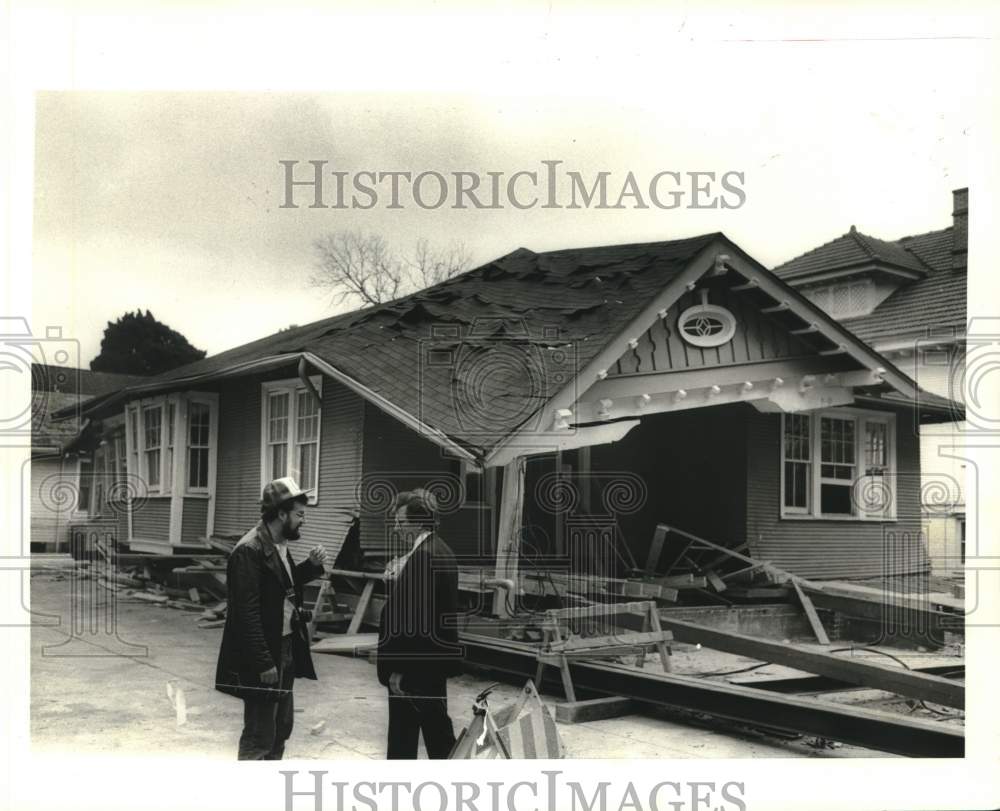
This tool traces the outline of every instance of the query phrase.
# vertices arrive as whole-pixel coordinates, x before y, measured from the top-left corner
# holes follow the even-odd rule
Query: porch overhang
[[[892,391],[916,403],[921,392],[913,380],[781,279],[777,277],[723,237],[705,246],[622,331],[543,406],[542,423],[546,430],[521,430],[510,435],[485,456],[485,466],[492,466],[520,455],[532,455],[558,442],[560,432],[573,425],[640,417],[647,414],[737,402],[757,403],[763,409],[792,411],[848,404],[856,395]],[[632,348],[655,320],[662,320],[685,292],[693,290],[703,278],[720,279],[731,290],[806,344],[808,355],[763,363],[744,363],[641,375],[608,375],[617,360]]]

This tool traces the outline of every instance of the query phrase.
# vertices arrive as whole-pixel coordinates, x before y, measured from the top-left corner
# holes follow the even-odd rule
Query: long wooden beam
[[[874,621],[886,624],[923,630],[938,638],[942,638],[945,631],[956,633],[964,633],[964,617],[960,614],[953,614],[931,608],[927,603],[920,600],[887,593],[868,594],[847,592],[831,587],[808,584],[800,581],[804,592],[809,595],[815,605],[852,617]]]
[[[892,713],[720,683],[696,677],[641,670],[625,665],[586,660],[569,662],[573,683],[583,697],[617,695],[647,703],[699,712],[745,724],[763,726],[819,736],[872,749],[914,757],[963,757],[965,748],[962,731],[946,725]],[[463,646],[466,662],[513,675],[520,679],[534,677],[537,664],[537,647],[489,636],[459,632],[459,643]],[[555,668],[548,668],[544,680],[546,687],[560,689]]]
[[[964,709],[965,704],[964,686],[938,676],[919,674],[907,669],[808,649],[795,645],[731,632],[670,618],[661,614],[662,627],[673,632],[678,641],[701,644],[711,648],[789,667],[859,685],[889,691],[900,695]]]

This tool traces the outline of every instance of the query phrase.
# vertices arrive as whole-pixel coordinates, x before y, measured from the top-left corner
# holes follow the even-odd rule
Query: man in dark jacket
[[[310,651],[307,623],[308,615],[302,608],[303,585],[323,574],[326,552],[322,546],[313,547],[307,560],[295,565],[287,548],[288,540],[298,540],[306,514],[307,494],[289,477],[274,480],[262,490],[261,521],[240,540],[229,557],[227,572],[228,609],[216,673],[216,689],[244,699],[244,727],[239,743],[238,757],[242,760],[280,759],[293,725],[293,683],[295,676],[316,679]]]
[[[420,489],[399,494],[395,507],[395,522],[405,554],[391,562],[388,568],[387,596],[381,617],[377,657],[378,680],[388,688],[389,717],[387,759],[416,759],[418,736],[422,731],[428,758],[446,759],[456,741],[447,706],[447,678],[461,673],[462,652],[457,638],[458,586],[456,561],[450,549],[435,532],[437,507],[433,493]]]

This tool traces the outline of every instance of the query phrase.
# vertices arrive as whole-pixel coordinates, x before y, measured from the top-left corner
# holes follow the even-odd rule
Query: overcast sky
[[[769,267],[847,231],[851,225],[880,238],[894,238],[950,225],[952,188],[973,184],[967,174],[980,52],[965,41],[776,43],[766,49],[733,43],[679,51],[662,79],[574,92],[531,96],[241,93],[42,93],[36,103],[33,325],[61,324],[80,341],[83,366],[97,354],[104,325],[129,309],[146,308],[209,354],[335,312],[328,298],[308,286],[315,239],[327,232],[358,228],[381,233],[403,250],[421,236],[438,245],[462,241],[479,264],[522,246],[536,250],[674,238],[720,230]],[[284,193],[281,160],[328,160],[330,170],[477,172],[541,171],[546,159],[590,177],[605,169],[615,196],[629,170],[643,183],[660,171],[743,172],[745,202],[739,209],[514,210],[424,210],[409,202],[402,210],[387,209],[388,192],[372,210],[280,209]]]

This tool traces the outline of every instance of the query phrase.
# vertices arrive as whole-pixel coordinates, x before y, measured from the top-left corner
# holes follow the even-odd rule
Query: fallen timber
[[[783,693],[790,693],[803,695],[865,689],[864,686],[824,676],[801,676],[766,678],[727,679],[728,683]],[[915,672],[941,676],[951,679],[963,679],[965,671],[964,664],[959,662],[954,664],[917,666],[911,669]]]
[[[952,707],[965,709],[965,685],[934,675],[915,672],[905,668],[805,648],[798,645],[725,631],[689,622],[661,617],[662,628],[673,632],[675,640],[691,643],[699,643],[706,647],[790,667],[862,686],[878,689],[917,699],[930,701]]]
[[[802,588],[816,606],[837,612],[846,616],[921,630],[943,639],[943,632],[964,633],[964,615],[933,609],[927,600],[888,593],[867,593],[839,588],[834,584],[803,583]]]
[[[581,693],[597,696],[620,696],[655,705],[698,712],[746,724],[817,736],[890,753],[915,757],[964,757],[963,732],[941,724],[853,706],[843,706],[815,699],[790,696],[753,688],[720,683],[683,675],[641,671],[625,665],[587,661],[573,661],[569,665],[573,680]],[[464,646],[466,662],[524,678],[534,678],[537,662],[537,646],[486,636],[460,632],[459,641]],[[558,674],[550,672],[543,679],[544,687],[562,689]]]

